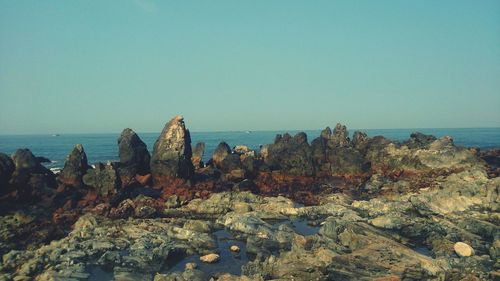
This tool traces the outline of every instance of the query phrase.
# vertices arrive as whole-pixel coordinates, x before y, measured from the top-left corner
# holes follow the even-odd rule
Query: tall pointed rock
[[[132,129],[126,128],[122,132],[117,141],[119,150],[119,172],[122,182],[125,186],[129,184],[133,181],[137,174],[142,175],[147,175],[150,171],[150,161],[151,157],[146,145]]]
[[[191,140],[189,131],[185,127],[184,121],[182,116],[178,115],[167,123],[159,137],[155,143],[150,165],[153,181],[155,186],[164,187],[169,179],[177,178],[190,179],[195,171],[191,160],[192,155],[191,146]]]
[[[59,176],[58,180],[65,185],[78,187],[83,184],[82,180],[83,176],[87,171],[89,167],[86,154],[82,145],[78,143],[67,156],[65,161],[64,167]]]

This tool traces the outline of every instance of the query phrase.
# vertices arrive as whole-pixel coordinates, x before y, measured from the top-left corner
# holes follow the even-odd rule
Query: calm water
[[[83,144],[90,163],[99,162],[116,161],[118,157],[117,139],[120,134],[69,134],[56,137],[49,135],[0,135],[0,152],[11,154],[18,148],[29,148],[35,155],[47,157],[54,162],[47,166],[54,167],[62,167],[64,163],[64,158],[71,150],[75,144],[79,143]],[[400,141],[408,139],[410,134],[416,130],[427,134],[432,134],[439,137],[449,135],[453,137],[457,145],[480,147],[481,149],[500,148],[500,128],[472,128],[470,129],[387,129],[379,130],[373,129],[363,130],[370,136],[382,135],[388,138]],[[206,143],[205,161],[209,159],[213,151],[220,141],[226,141],[231,147],[241,143],[257,150],[260,144],[272,143],[276,134],[286,131],[255,131],[250,133],[244,132],[191,132],[193,145],[200,140]],[[138,133],[151,152],[159,133]],[[321,130],[306,130],[309,142],[318,136]],[[299,131],[288,131],[293,135]]]
[[[241,267],[249,261],[246,250],[246,243],[242,241],[235,239],[230,233],[225,230],[219,230],[213,233],[217,240],[218,247],[215,252],[216,252],[220,255],[220,259],[218,262],[211,264],[201,262],[198,254],[191,255],[186,257],[167,270],[167,272],[183,272],[187,263],[193,263],[197,264],[197,269],[198,269],[206,273],[210,276],[218,272],[226,272],[237,275],[241,275]],[[240,249],[240,253],[235,253],[229,250],[232,245],[237,245]]]

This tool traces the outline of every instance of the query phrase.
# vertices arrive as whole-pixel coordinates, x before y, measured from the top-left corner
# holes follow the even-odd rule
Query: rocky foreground
[[[363,132],[355,132],[350,140],[345,126],[337,125],[333,131],[328,128],[309,144],[306,133],[278,135],[273,143],[255,152],[240,144],[232,148],[224,142],[219,145],[208,163],[203,163],[204,143],[192,144],[182,117],[178,116],[167,123],[154,146],[152,155],[136,133],[129,129],[124,130],[118,140],[120,162],[89,165],[84,148],[77,144],[69,154],[63,170],[56,176],[42,165],[45,159],[37,158],[27,149],[20,149],[10,157],[0,153],[0,251],[2,257],[0,280],[359,280],[500,280],[500,205],[499,150],[482,152],[477,149],[456,147],[450,137],[437,138],[419,133],[412,134],[407,142],[400,143],[380,137],[369,138]]]

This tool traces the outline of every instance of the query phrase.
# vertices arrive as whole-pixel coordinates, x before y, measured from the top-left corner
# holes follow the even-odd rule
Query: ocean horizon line
[[[484,126],[486,127],[419,127],[411,128],[413,127],[405,128],[348,128],[348,131],[382,131],[405,130],[463,130],[486,129],[500,129],[500,127],[490,127]],[[214,131],[206,130],[207,131],[189,130],[191,133],[240,133],[265,132],[298,132],[302,131],[307,132],[316,131],[320,131],[326,128],[325,126],[324,128],[310,129],[279,129],[239,130],[212,130]],[[6,134],[0,133],[0,137],[17,136],[48,136],[55,135],[59,136],[64,135],[104,135],[121,134],[121,130],[120,132],[77,132],[79,133],[71,132],[67,133],[61,132],[37,133],[32,133]],[[162,131],[135,131],[139,134],[160,134]],[[334,126],[327,126],[333,130]]]

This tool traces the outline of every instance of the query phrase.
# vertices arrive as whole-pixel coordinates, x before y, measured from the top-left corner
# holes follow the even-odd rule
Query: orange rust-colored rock
[[[147,186],[151,184],[152,180],[151,181],[152,177],[151,174],[141,175],[137,174],[135,177],[135,179],[140,185]]]

